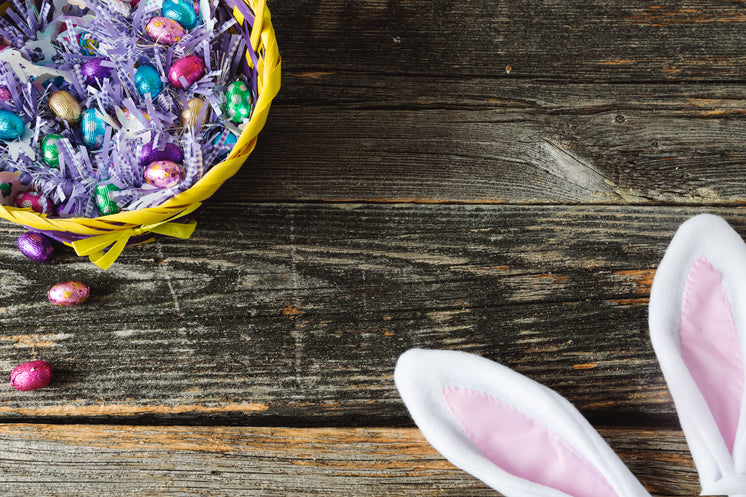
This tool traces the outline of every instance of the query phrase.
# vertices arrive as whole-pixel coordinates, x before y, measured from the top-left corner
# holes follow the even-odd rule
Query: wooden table
[[[270,0],[283,61],[283,86],[250,161],[208,206],[191,241],[168,239],[129,249],[106,273],[68,251],[48,266],[27,261],[14,246],[21,228],[0,224],[0,370],[8,372],[18,363],[41,358],[57,366],[56,380],[46,389],[21,394],[6,384],[0,391],[0,494],[5,495],[495,496],[495,492],[449,464],[425,442],[401,403],[391,379],[397,356],[412,347],[466,350],[497,360],[561,393],[578,406],[654,496],[698,495],[698,479],[647,334],[647,303],[654,272],[678,224],[701,211],[720,214],[746,236],[746,86],[746,5],[727,0],[641,1],[404,0]],[[44,297],[51,284],[74,278],[90,283],[93,297],[79,308],[55,308]]]

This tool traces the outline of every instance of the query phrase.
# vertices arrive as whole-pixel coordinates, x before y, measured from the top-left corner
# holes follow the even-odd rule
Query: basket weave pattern
[[[156,207],[118,213],[94,218],[51,218],[28,209],[0,205],[0,217],[51,237],[75,249],[79,256],[89,256],[92,262],[105,269],[115,261],[126,245],[151,240],[156,235],[188,238],[194,230],[197,222],[190,218],[201,204],[215,193],[223,183],[238,171],[254,148],[259,133],[266,121],[270,106],[280,87],[280,55],[266,0],[220,0],[223,8],[229,9],[236,20],[241,34],[246,40],[246,63],[244,69],[252,81],[256,83],[257,95],[252,115],[226,159],[215,165],[194,185]]]

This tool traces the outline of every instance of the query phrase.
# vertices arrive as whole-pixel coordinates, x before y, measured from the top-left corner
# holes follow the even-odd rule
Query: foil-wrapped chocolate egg
[[[228,133],[228,134],[223,142],[224,151],[219,154],[218,157],[223,158],[227,156],[230,151],[237,142],[237,137],[232,133]],[[221,134],[218,134],[214,139],[212,143],[213,146],[217,147],[220,142]]]
[[[0,205],[14,205],[16,198],[20,191],[21,187],[20,179],[21,173],[18,171],[14,172],[6,171],[0,171]]]
[[[182,179],[182,174],[181,167],[177,164],[170,161],[162,160],[150,163],[146,168],[144,172],[144,178],[147,183],[160,188],[168,188],[177,185]]]
[[[54,242],[48,237],[40,233],[29,231],[19,236],[17,242],[18,247],[22,254],[33,261],[41,263],[45,263],[51,259],[55,250]]]
[[[235,81],[228,86],[225,93],[226,99],[225,109],[233,123],[240,123],[244,120],[249,118],[252,108],[252,95],[251,90],[246,83],[239,81]]]
[[[83,143],[90,149],[96,149],[100,148],[104,140],[106,132],[106,123],[103,119],[101,113],[96,109],[87,109],[82,113],[81,124],[81,135]]]
[[[85,79],[86,85],[93,86],[98,82],[100,82],[107,78],[111,77],[111,68],[104,65],[105,59],[94,59],[86,62],[81,66],[81,71]]]
[[[145,64],[138,67],[135,72],[135,86],[142,97],[149,93],[152,99],[155,99],[163,89],[163,83],[161,80],[158,70],[153,66]]]
[[[40,146],[41,150],[42,160],[50,167],[55,168],[59,168],[59,151],[57,145],[57,141],[63,137],[58,134],[50,134],[43,138]]]
[[[153,17],[147,23],[144,29],[153,41],[167,45],[172,45],[180,41],[187,31],[175,20],[164,17]]]
[[[122,190],[120,188],[110,183],[101,183],[96,186],[95,191],[95,201],[101,215],[110,215],[119,212],[119,207],[112,198],[111,193]]]
[[[79,45],[82,55],[92,56],[96,55],[99,46],[99,42],[93,38],[90,32],[81,32],[79,39]]]
[[[66,121],[71,124],[75,123],[80,119],[82,111],[82,107],[75,97],[65,90],[57,90],[51,94],[48,100],[48,105],[53,114],[59,118]]]
[[[155,142],[150,142],[142,146],[140,157],[140,164],[143,165],[149,164],[152,162],[164,160],[182,164],[184,158],[182,150],[176,145],[172,143],[167,143],[161,148],[157,148]]]
[[[198,120],[204,104],[204,100],[198,97],[193,97],[187,101],[186,105],[181,113],[180,118],[182,127],[186,127],[197,128]]]
[[[8,110],[0,110],[0,140],[8,141],[15,140],[23,136],[24,130],[24,122],[19,116]]]
[[[168,72],[168,77],[169,81],[174,87],[182,89],[187,88],[202,77],[205,72],[205,63],[199,56],[191,55],[182,58],[174,62]]]
[[[12,96],[11,91],[4,87],[0,87],[0,101],[6,102],[12,100]]]
[[[49,385],[53,377],[53,367],[47,362],[38,360],[24,363],[17,366],[11,371],[9,379],[10,385],[17,390],[22,391],[30,391],[39,389]]]
[[[20,193],[16,198],[15,203],[16,207],[23,208],[29,208],[38,213],[42,214],[53,215],[55,212],[55,207],[48,197],[38,192],[31,191]]]
[[[89,298],[90,290],[88,286],[78,281],[69,281],[60,283],[59,283],[51,287],[48,293],[48,297],[49,301],[57,305],[67,307],[77,305],[84,302]]]
[[[197,23],[197,14],[191,1],[183,0],[164,0],[161,9],[161,15],[177,22],[183,27],[187,29],[192,29]]]

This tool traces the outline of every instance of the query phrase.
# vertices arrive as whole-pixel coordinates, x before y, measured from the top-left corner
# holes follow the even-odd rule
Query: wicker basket
[[[156,207],[118,213],[94,218],[50,218],[27,209],[0,205],[0,217],[46,235],[74,248],[78,256],[89,256],[90,260],[105,270],[116,260],[126,245],[151,241],[158,236],[189,238],[196,227],[195,211],[218,190],[221,185],[238,171],[254,148],[258,134],[265,124],[271,102],[280,89],[280,56],[266,0],[220,0],[222,8],[228,9],[237,21],[241,34],[245,37],[247,49],[243,68],[250,80],[256,80],[257,96],[251,118],[238,138],[237,142],[224,161],[215,165],[193,186]]]

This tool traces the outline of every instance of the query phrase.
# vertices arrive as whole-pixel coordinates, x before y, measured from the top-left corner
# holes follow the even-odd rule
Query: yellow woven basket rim
[[[93,218],[50,218],[26,208],[0,206],[0,218],[41,231],[56,231],[85,236],[93,236],[163,223],[193,209],[216,192],[224,182],[238,171],[254,148],[259,133],[266,121],[270,106],[280,87],[281,62],[277,43],[266,0],[243,0],[256,15],[247,44],[247,59],[251,65],[248,49],[253,50],[257,55],[257,97],[251,118],[239,136],[235,145],[225,160],[214,166],[194,185],[158,206]],[[232,13],[241,26],[246,21],[236,7]]]

